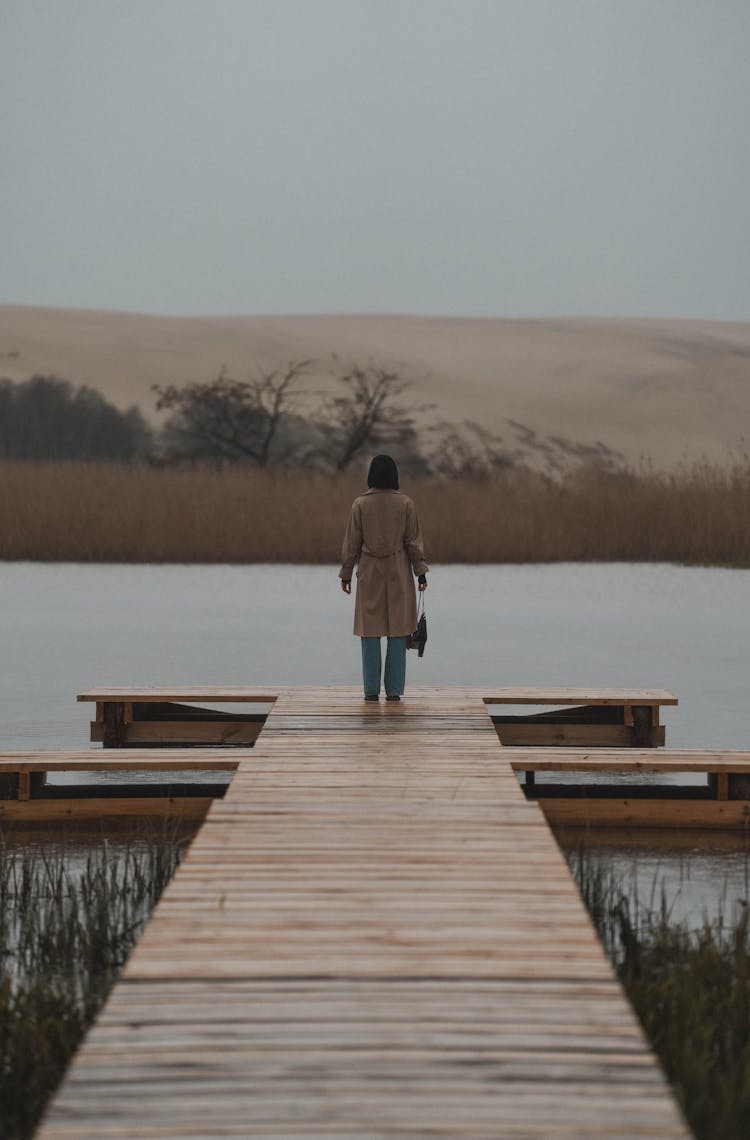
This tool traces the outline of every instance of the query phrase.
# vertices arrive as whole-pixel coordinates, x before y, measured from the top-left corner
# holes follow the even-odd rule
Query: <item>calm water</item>
[[[359,682],[359,642],[351,635],[352,601],[339,591],[335,567],[248,566],[163,566],[4,564],[0,566],[3,653],[0,671],[0,748],[87,747],[91,706],[76,704],[76,692],[97,685],[224,683],[271,687],[274,683],[343,684]],[[750,724],[746,721],[750,649],[750,572],[655,565],[553,565],[438,567],[431,576],[427,600],[430,639],[422,661],[410,653],[408,683],[502,686],[522,685],[667,688],[679,695],[680,708],[664,712],[670,746],[746,748],[750,745]],[[679,908],[696,915],[726,893],[729,903],[747,894],[745,858],[734,842],[709,850],[710,838],[702,835],[697,846],[653,853],[619,848],[622,865],[637,860],[640,889],[648,894],[655,874],[665,877]]]
[[[330,684],[359,682],[359,642],[351,635],[352,601],[337,588],[336,567],[51,565],[0,564],[3,651],[0,678],[1,747],[73,747],[86,745],[91,707],[74,702],[78,690],[97,685],[212,683],[285,684]],[[431,576],[427,598],[430,638],[424,659],[409,654],[409,683],[437,684],[660,687],[673,690],[681,700],[680,708],[665,713],[668,742],[674,746],[748,747],[750,731],[746,718],[750,648],[750,572],[668,566],[559,564],[547,566],[440,567]]]

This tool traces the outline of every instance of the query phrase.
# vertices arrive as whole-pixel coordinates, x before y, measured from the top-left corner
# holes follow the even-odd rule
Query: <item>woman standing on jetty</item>
[[[399,701],[405,686],[407,637],[416,629],[417,613],[413,576],[417,576],[420,592],[427,588],[427,571],[418,516],[413,501],[399,491],[398,468],[390,456],[379,454],[372,459],[368,475],[368,491],[356,499],[352,506],[342,547],[341,588],[350,595],[354,565],[358,564],[353,635],[361,637],[365,701],[378,701],[381,684],[381,636],[387,637],[384,683],[387,701]]]

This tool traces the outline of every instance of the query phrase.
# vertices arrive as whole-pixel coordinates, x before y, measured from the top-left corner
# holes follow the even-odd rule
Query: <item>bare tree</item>
[[[363,367],[356,365],[339,378],[347,390],[332,400],[329,406],[329,419],[337,444],[337,455],[335,463],[337,470],[345,470],[365,448],[371,448],[387,442],[389,446],[406,447],[417,453],[415,413],[422,409],[406,407],[399,399],[410,386],[410,382],[402,379],[397,372],[376,366]]]
[[[182,386],[152,386],[158,397],[156,409],[172,411],[172,415],[165,426],[166,447],[173,453],[194,458],[246,461],[265,467],[274,459],[280,462],[287,458],[292,445],[288,439],[284,445],[281,439],[285,419],[289,419],[297,382],[310,366],[310,361],[290,362],[284,370],[258,371],[255,377],[245,381],[231,379],[224,367],[213,381]]]

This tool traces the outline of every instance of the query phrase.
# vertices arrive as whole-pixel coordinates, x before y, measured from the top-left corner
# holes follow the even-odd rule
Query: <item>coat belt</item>
[[[372,551],[363,545],[362,552],[377,559],[381,559],[390,557],[395,554],[399,553],[403,549],[402,545],[384,554],[377,554]]]

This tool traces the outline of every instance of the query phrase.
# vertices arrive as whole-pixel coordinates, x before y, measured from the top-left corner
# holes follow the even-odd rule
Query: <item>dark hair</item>
[[[367,481],[368,488],[399,490],[398,468],[394,460],[389,455],[379,454],[371,460]]]

